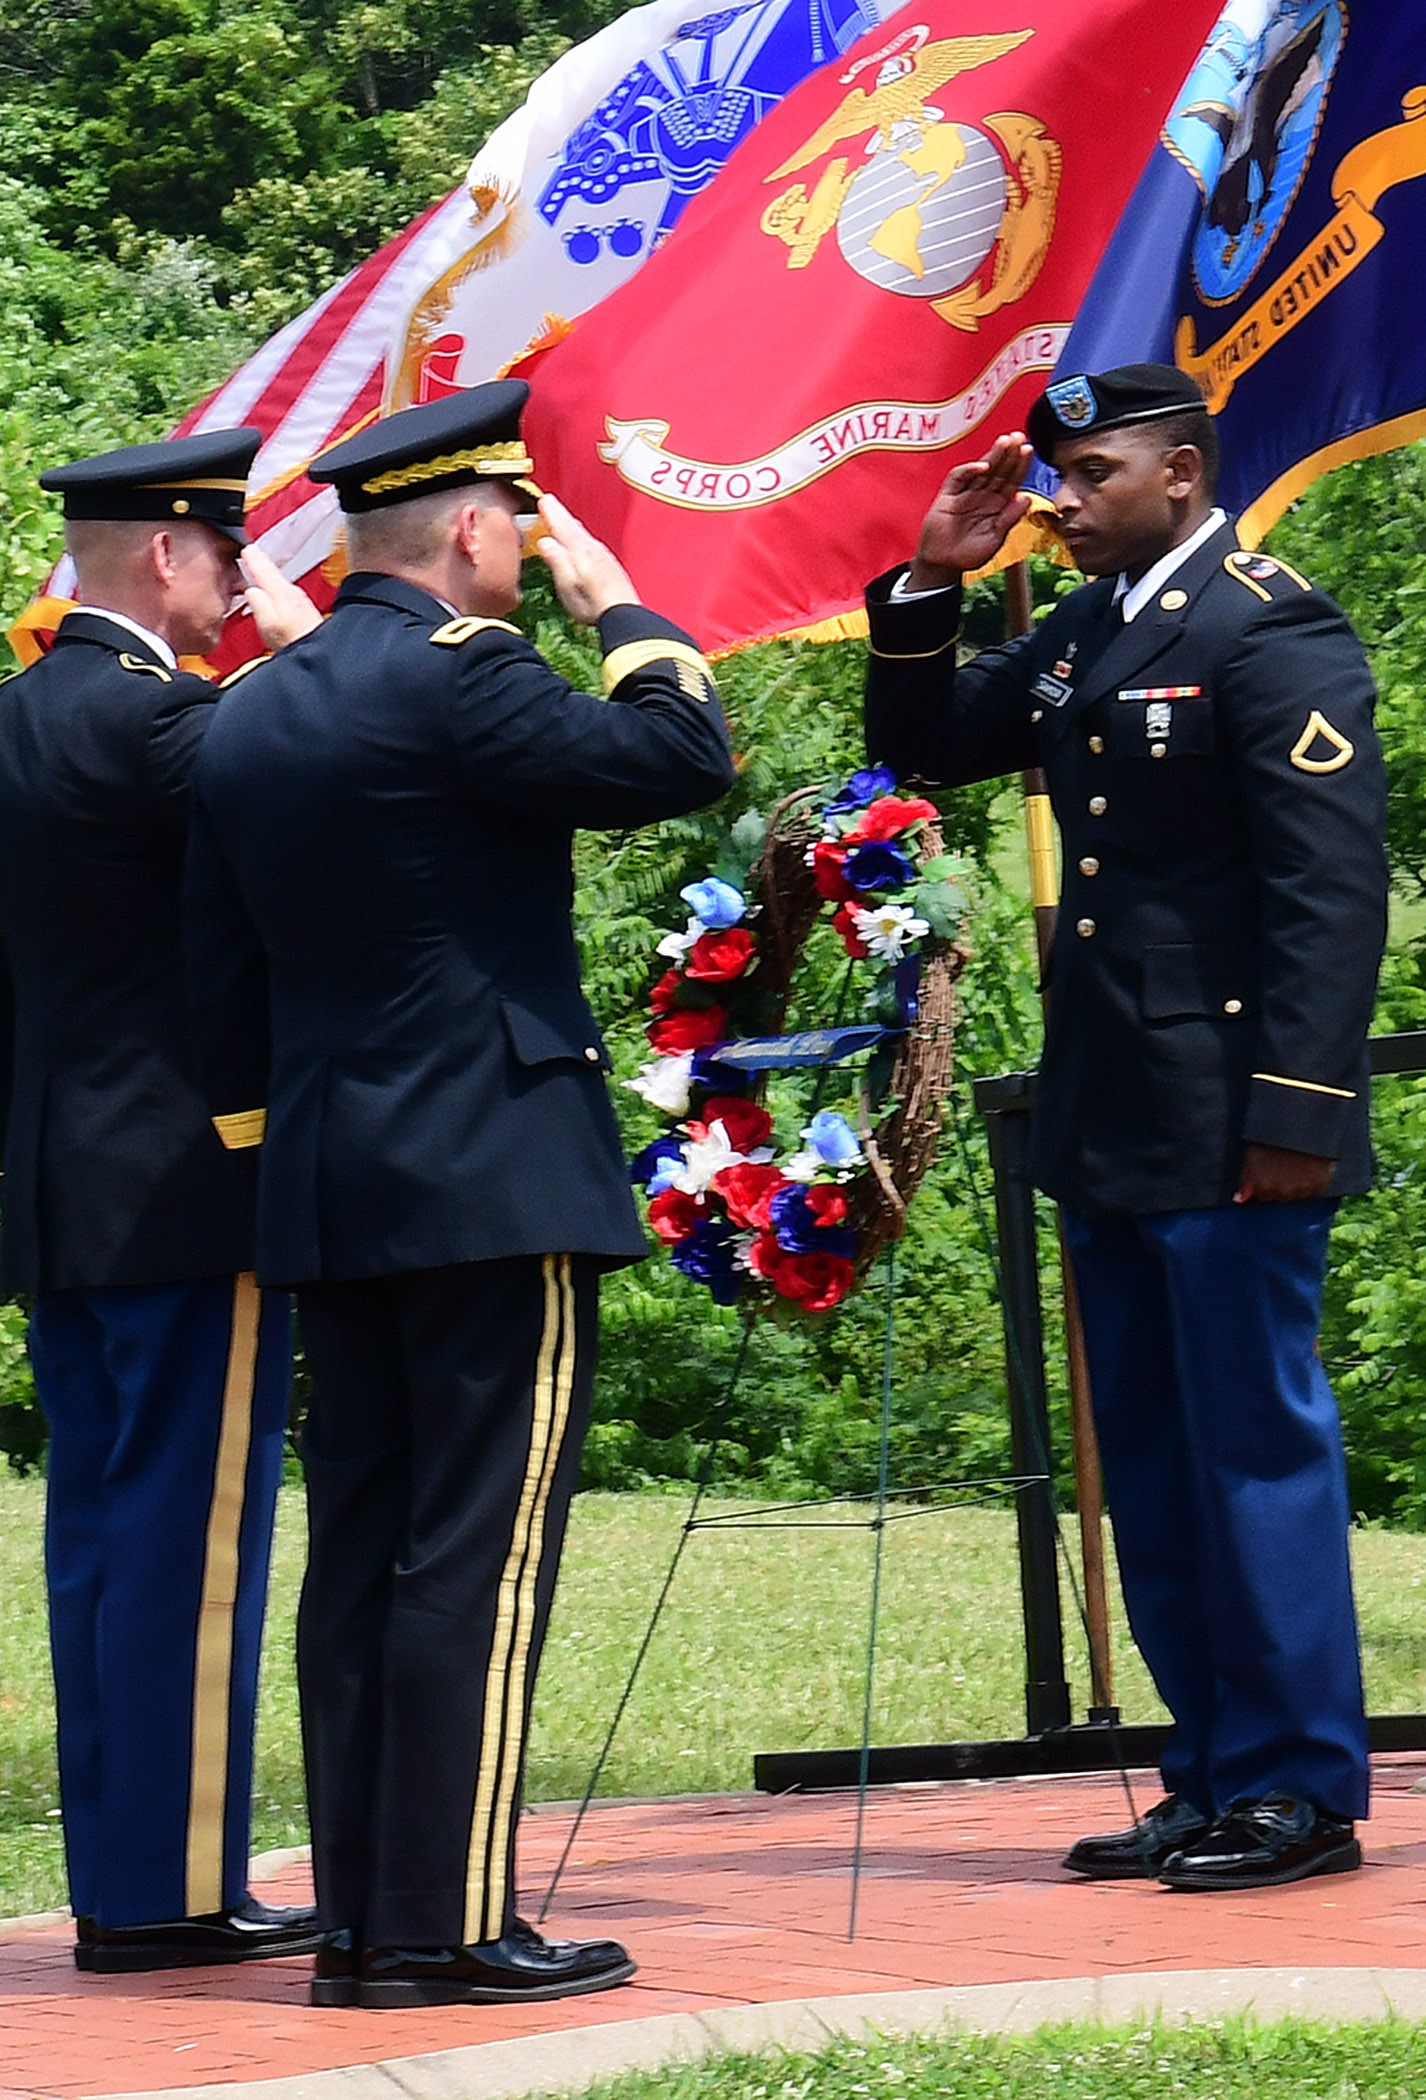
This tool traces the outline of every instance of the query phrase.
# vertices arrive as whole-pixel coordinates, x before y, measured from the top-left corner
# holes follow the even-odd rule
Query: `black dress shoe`
[[[1362,1855],[1352,1821],[1327,1815],[1312,1803],[1283,1795],[1236,1803],[1200,1837],[1180,1847],[1164,1864],[1158,1877],[1165,1886],[1177,1890],[1236,1890],[1281,1885],[1315,1875],[1351,1871],[1361,1867]]]
[[[380,2008],[516,2002],[552,1999],[610,1988],[631,1978],[637,1967],[623,1946],[610,1940],[583,1942],[547,1941],[522,1920],[517,1920],[501,1939],[476,1944],[425,1948],[386,1948],[369,1950],[362,1956],[358,2003],[367,2008]]]
[[[304,1907],[269,1907],[250,1896],[231,1910],[171,1921],[103,1929],[88,1917],[77,1920],[76,1966],[84,1972],[109,1974],[225,1964],[244,1960],[291,1956],[314,1952],[320,1941],[315,1909]]]
[[[1209,1819],[1179,1795],[1173,1793],[1147,1811],[1136,1826],[1117,1833],[1080,1839],[1061,1862],[1067,1869],[1087,1877],[1105,1879],[1136,1878],[1153,1879],[1169,1857],[1209,1829]]]
[[[353,1933],[347,1930],[324,1933],[317,1950],[309,2002],[316,2007],[344,2007],[358,2005],[358,1957]]]

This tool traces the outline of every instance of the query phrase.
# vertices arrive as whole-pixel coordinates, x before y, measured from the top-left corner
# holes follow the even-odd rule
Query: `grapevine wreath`
[[[799,789],[776,806],[767,822],[752,812],[732,827],[714,873],[680,891],[692,916],[656,950],[668,965],[651,990],[647,1035],[655,1056],[628,1085],[672,1124],[635,1158],[630,1172],[647,1193],[649,1223],[681,1271],[708,1288],[718,1304],[751,1303],[778,1314],[824,1314],[861,1282],[881,1249],[903,1231],[906,1206],[934,1157],[951,1066],[954,983],[969,956],[958,937],[966,907],[959,881],[967,864],[943,852],[937,812],[928,800],[901,797],[886,768],[859,770],[825,803],[818,788]],[[828,914],[865,992],[865,1021],[783,1036],[796,969],[816,922]],[[871,1051],[847,1112],[820,1106],[800,1128],[801,1148],[789,1150],[764,1102],[769,1069],[829,1066],[859,1051]]]

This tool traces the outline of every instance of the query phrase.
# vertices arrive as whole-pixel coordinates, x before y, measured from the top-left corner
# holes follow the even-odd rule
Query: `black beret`
[[[124,448],[43,472],[38,479],[43,490],[62,495],[65,518],[78,520],[171,522],[182,518],[207,523],[241,545],[248,544],[243,522],[247,476],[263,438],[259,429],[243,427]]]
[[[1055,447],[1059,441],[1193,411],[1206,411],[1202,393],[1190,376],[1174,366],[1158,363],[1124,365],[1101,373],[1072,375],[1054,382],[1036,400],[1027,416],[1026,432],[1038,455],[1053,466]]]
[[[534,466],[519,433],[519,418],[530,393],[526,383],[518,380],[490,381],[384,418],[317,457],[307,470],[314,481],[335,484],[343,512],[367,512],[484,479],[508,479],[537,496],[538,490],[524,479]]]

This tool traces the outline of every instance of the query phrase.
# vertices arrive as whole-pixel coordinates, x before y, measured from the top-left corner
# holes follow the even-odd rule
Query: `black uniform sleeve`
[[[951,787],[1020,770],[1038,763],[1027,674],[1028,636],[986,652],[959,668],[955,657],[962,599],[959,587],[900,601],[891,596],[892,587],[905,572],[904,564],[869,585],[866,598],[870,634],[864,717],[867,756],[871,763],[888,765],[900,781],[916,778]]]
[[[185,864],[184,919],[188,1005],[199,1074],[220,1138],[229,1149],[242,1149],[262,1142],[269,1082],[270,1042],[268,974],[266,956],[202,800],[201,788],[195,788]]]
[[[1261,1002],[1244,1139],[1328,1158],[1338,1156],[1344,1122],[1355,1110],[1386,925],[1385,776],[1373,722],[1374,688],[1361,645],[1332,601],[1284,576],[1274,580],[1273,597],[1251,621],[1225,670],[1220,696],[1247,813],[1260,884]]]
[[[148,746],[148,768],[151,787],[176,830],[186,823],[189,786],[202,739],[212,716],[216,689],[194,674],[182,674],[164,689],[162,703],[155,714]]]
[[[7,954],[0,946],[0,1152],[6,1140],[13,1087],[15,1011],[13,984]]]
[[[581,828],[619,828],[677,815],[714,801],[728,790],[734,777],[728,734],[711,671],[693,643],[684,632],[641,606],[620,606],[599,622],[607,700],[578,692],[554,672],[529,642],[504,625],[489,625],[457,644],[456,728],[474,792],[498,803]]]

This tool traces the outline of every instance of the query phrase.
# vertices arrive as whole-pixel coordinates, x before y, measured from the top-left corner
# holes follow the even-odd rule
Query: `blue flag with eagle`
[[[1426,428],[1426,98],[1426,6],[1419,0],[1229,0],[1169,115],[1159,143],[1102,258],[1058,365],[1060,376],[1149,359],[1176,363],[1200,382],[1225,444],[1221,498],[1254,543],[1310,481],[1332,466],[1407,442]]]

